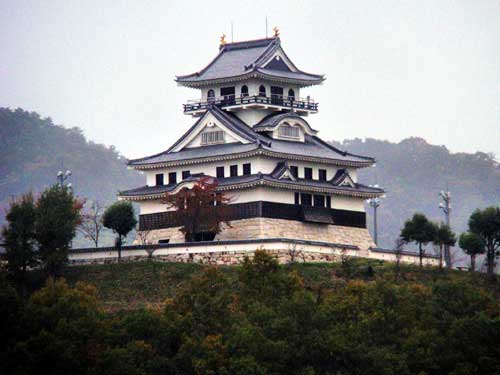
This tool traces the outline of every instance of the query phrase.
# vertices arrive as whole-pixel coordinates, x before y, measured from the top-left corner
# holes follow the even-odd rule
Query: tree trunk
[[[443,244],[439,244],[439,267],[442,271],[443,267]],[[445,255],[446,257],[446,254]]]
[[[118,257],[118,261],[121,261],[121,251],[122,243],[122,239],[121,235],[119,235],[117,243]]]
[[[474,272],[475,272],[475,260],[476,256],[475,254],[471,254],[471,271]]]
[[[495,253],[494,249],[488,248],[487,251],[487,272],[489,275],[493,275],[494,269],[494,263]]]
[[[419,243],[419,258],[420,268],[422,268],[423,264],[423,256],[422,247],[422,243]]]

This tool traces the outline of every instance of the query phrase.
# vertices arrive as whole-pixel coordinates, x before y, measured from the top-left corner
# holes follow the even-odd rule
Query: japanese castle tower
[[[200,90],[199,99],[184,104],[184,113],[193,117],[194,124],[164,152],[128,162],[129,166],[145,173],[147,185],[119,193],[119,198],[139,203],[140,209],[139,230],[149,231],[151,243],[184,243],[184,237],[176,224],[175,211],[167,211],[166,205],[160,202],[166,193],[174,193],[184,188],[191,188],[203,175],[217,178],[219,191],[232,197],[231,225],[215,236],[213,246],[218,244],[246,243],[265,248],[270,239],[287,241],[296,240],[303,244],[320,243],[324,247],[337,247],[354,249],[364,256],[370,256],[374,243],[366,227],[365,200],[383,195],[383,190],[358,183],[357,170],[374,164],[374,158],[354,154],[340,150],[319,138],[318,132],[308,121],[310,114],[318,113],[318,103],[301,91],[308,87],[321,84],[325,79],[323,75],[307,73],[298,69],[284,51],[279,36],[268,38],[227,44],[222,37],[218,54],[205,68],[192,74],[177,77],[176,81],[179,85]]]

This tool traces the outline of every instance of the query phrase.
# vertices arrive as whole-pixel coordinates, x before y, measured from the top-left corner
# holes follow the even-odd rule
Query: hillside
[[[280,374],[303,375],[322,374],[397,375],[424,374],[498,374],[500,370],[500,355],[498,343],[500,337],[499,282],[482,274],[403,266],[398,269],[394,264],[364,259],[345,259],[340,263],[278,265],[269,255],[259,251],[253,259],[240,266],[226,267],[163,263],[151,261],[66,268],[64,275],[68,280],[47,280],[47,285],[21,300],[0,271],[0,373],[115,374]]]
[[[425,213],[432,220],[444,220],[444,216],[438,207],[440,200],[438,196],[440,190],[448,189],[452,196],[452,227],[457,232],[465,231],[467,224],[467,220],[474,209],[500,204],[500,166],[491,155],[480,152],[474,154],[462,153],[452,153],[444,146],[431,145],[421,138],[410,138],[397,143],[372,139],[361,140],[355,139],[332,143],[338,147],[352,152],[375,157],[377,161],[376,167],[360,170],[359,179],[366,184],[377,184],[386,189],[387,195],[379,210],[379,243],[383,246],[392,246],[405,220],[417,211]],[[372,211],[371,207],[368,211],[371,217]],[[372,221],[370,216],[370,226]]]
[[[127,170],[125,165],[126,159],[112,147],[108,147],[88,141],[78,127],[68,128],[54,124],[50,118],[42,119],[37,113],[25,111],[21,109],[11,110],[7,108],[0,108],[0,138],[2,142],[0,150],[0,227],[3,223],[5,211],[12,196],[18,195],[30,190],[37,193],[56,182],[56,175],[59,170],[70,170],[74,173],[70,178],[77,196],[90,199],[96,199],[105,204],[115,201],[117,190],[135,187],[143,183],[143,178],[135,171]]]

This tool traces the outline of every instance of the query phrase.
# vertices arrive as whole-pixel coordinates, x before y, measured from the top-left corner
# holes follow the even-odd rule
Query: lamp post
[[[377,216],[377,209],[380,205],[381,203],[381,199],[377,197],[373,198],[367,199],[367,203],[373,208],[374,226],[374,236],[373,234],[375,245],[379,246],[378,245],[378,237]],[[379,187],[376,184],[375,187]]]
[[[66,172],[62,172],[60,169],[57,174],[57,178],[59,186],[63,187],[64,186],[64,182],[72,175],[72,172],[70,170],[66,170]],[[66,184],[67,188],[71,190],[72,188],[72,184],[70,183]]]
[[[439,203],[439,207],[443,212],[445,215],[445,221],[447,226],[450,227],[451,200],[451,195],[449,191],[440,191],[439,196],[443,199],[444,203]],[[450,247],[449,245],[445,245],[444,249],[444,253],[445,261],[447,267],[451,268],[451,260]]]

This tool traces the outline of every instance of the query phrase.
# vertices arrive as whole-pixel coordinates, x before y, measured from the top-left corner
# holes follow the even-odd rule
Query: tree
[[[55,275],[68,260],[68,253],[71,242],[75,235],[77,226],[80,222],[80,213],[83,203],[74,198],[73,193],[64,186],[55,185],[44,191],[36,204],[35,237],[39,247],[39,252],[41,260],[47,272],[51,275]]]
[[[475,269],[475,259],[477,254],[482,254],[486,251],[485,246],[483,239],[476,234],[471,232],[465,232],[460,235],[459,242],[459,246],[464,252],[470,256],[471,260],[471,269],[474,273]]]
[[[216,192],[217,186],[217,181],[211,177],[201,177],[194,185],[191,189],[183,189],[176,193],[172,194],[167,193],[163,201],[168,208],[176,210],[181,232],[185,235],[186,242],[209,240],[213,239],[215,235],[221,232],[223,223],[230,226],[228,219],[229,207],[231,199],[224,194]]]
[[[32,193],[28,193],[12,202],[6,216],[8,225],[3,228],[2,235],[6,252],[7,267],[9,271],[15,279],[24,279],[28,267],[33,267],[38,263],[37,256],[35,249],[36,245],[35,240],[35,205]]]
[[[83,235],[87,239],[91,240],[94,244],[96,249],[98,246],[100,235],[103,228],[102,217],[104,207],[99,201],[95,200],[90,203],[87,210],[82,214],[81,218],[81,222],[78,229]]]
[[[403,229],[401,231],[401,237],[404,241],[409,242],[417,242],[419,249],[419,257],[420,267],[422,267],[423,257],[425,252],[422,245],[426,244],[434,240],[435,236],[435,225],[427,219],[426,215],[419,213],[415,213],[411,220],[407,220],[404,225]]]
[[[122,201],[116,202],[106,209],[102,218],[103,225],[108,228],[113,230],[117,235],[115,244],[117,248],[119,261],[121,258],[121,250],[123,239],[136,226],[137,222],[132,204],[130,202]]]
[[[395,243],[394,250],[396,261],[395,263],[396,267],[396,275],[398,279],[400,277],[401,265],[401,259],[403,255],[405,242],[401,237],[400,237],[396,239]]]
[[[455,233],[451,230],[450,226],[442,222],[438,224],[434,224],[434,232],[435,236],[432,242],[438,247],[439,251],[439,263],[441,269],[443,265],[443,248],[445,245],[450,247],[455,245],[456,241],[456,237]],[[447,264],[448,268],[451,265]]]
[[[498,256],[498,252],[500,248],[500,207],[489,207],[482,210],[478,209],[473,212],[469,219],[468,225],[469,227],[469,231],[476,234],[484,241],[486,249],[487,271],[489,275],[493,275],[496,257]]]

